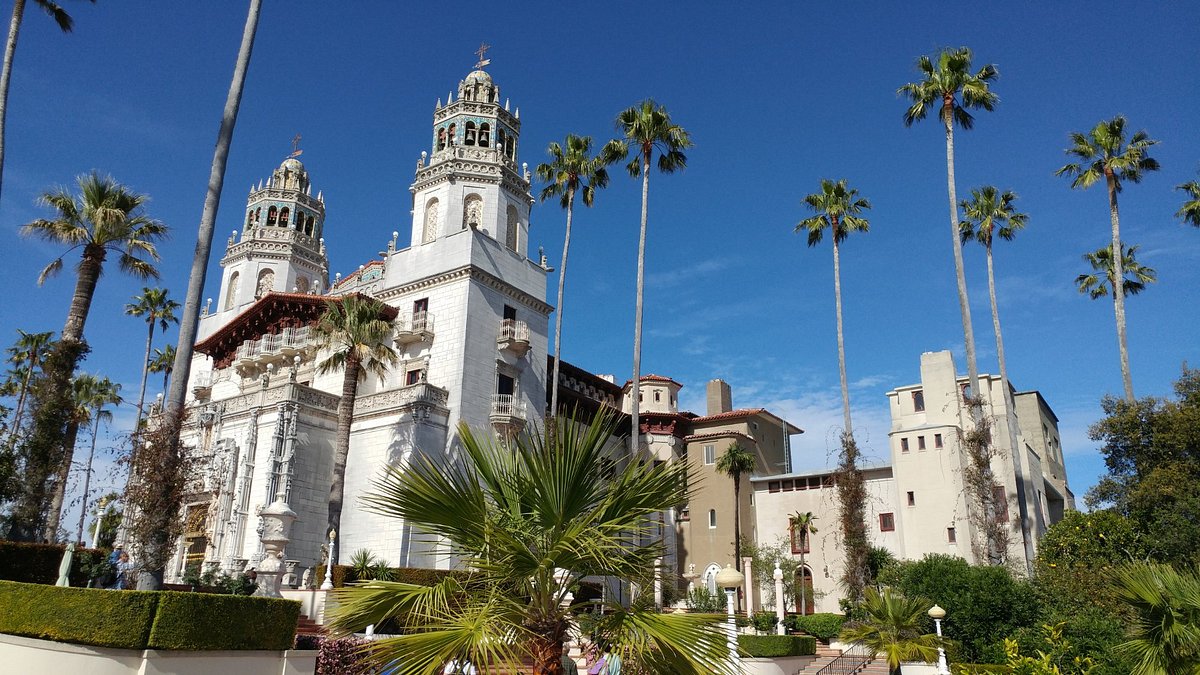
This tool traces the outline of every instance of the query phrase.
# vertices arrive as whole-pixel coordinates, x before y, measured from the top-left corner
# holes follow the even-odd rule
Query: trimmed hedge
[[[17,582],[53,585],[57,580],[59,567],[66,548],[63,544],[46,544],[0,541],[0,579]],[[107,552],[97,549],[77,548],[72,563],[69,579],[72,586],[85,586],[89,580],[83,569],[84,557],[105,557]]]
[[[156,649],[181,650],[285,650],[293,647],[301,605],[295,601],[271,598],[174,592],[162,592],[154,622],[150,633],[148,647]]]
[[[774,635],[737,635],[739,650],[749,657],[756,658],[770,658],[813,655],[816,653],[816,640],[812,636]]]
[[[809,615],[793,615],[792,623],[797,629],[817,638],[823,642],[828,643],[840,633],[842,626],[845,621],[845,616],[837,613],[817,613]]]
[[[451,571],[421,568],[389,568],[392,576],[391,581],[427,586],[435,585],[448,575],[454,575],[466,579],[467,573],[460,571]],[[332,581],[335,588],[339,588],[345,585],[359,580],[352,567],[340,564],[335,566],[332,575]],[[314,570],[314,585],[318,588],[323,584],[325,572],[325,564],[320,564]]]
[[[214,650],[283,650],[292,648],[300,610],[299,602],[277,599],[174,592],[113,591],[0,581],[0,633],[105,647],[133,649]]]

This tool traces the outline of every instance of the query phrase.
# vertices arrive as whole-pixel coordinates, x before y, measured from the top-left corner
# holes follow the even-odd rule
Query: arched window
[[[310,281],[305,277],[301,276],[297,278],[296,286],[297,292],[302,293],[308,293],[310,286]]]
[[[275,206],[271,206],[268,211],[267,225],[272,226],[276,224],[277,218],[277,210]]]
[[[813,614],[815,610],[815,600],[813,590],[813,575],[811,570],[807,565],[796,569],[795,575],[795,606],[797,611],[801,611],[803,605],[803,614]],[[805,594],[801,599],[801,592]]]
[[[456,124],[453,123],[448,126],[447,144],[452,147],[456,144]]]
[[[483,208],[483,199],[477,194],[469,194],[464,201],[463,214],[463,229],[472,228],[478,228],[482,227]]]
[[[507,218],[505,243],[508,248],[516,253],[518,249],[519,219],[517,209],[511,205],[507,209]]]
[[[229,279],[224,305],[224,309],[229,309],[233,307],[236,301],[240,284],[240,273],[235,271],[231,275]]]
[[[444,150],[446,143],[446,138],[445,129],[439,128],[437,131],[436,150]]]
[[[497,148],[502,152],[504,152],[506,141],[507,136],[503,128],[499,128],[497,132]]]
[[[288,226],[290,223],[290,212],[289,208],[285,207],[280,211],[279,220],[279,226],[284,227]]]
[[[314,217],[310,214],[306,219],[305,229],[305,233],[309,236],[313,236],[314,232]]]
[[[703,577],[703,583],[711,594],[717,594],[718,590],[716,582],[716,578],[722,568],[715,564],[710,564],[705,570]]]
[[[270,269],[265,269],[258,274],[258,282],[256,287],[255,298],[260,298],[272,290],[274,282],[274,271]]]
[[[716,529],[717,525],[717,514],[715,509],[710,509],[708,513],[708,525],[709,529]]]
[[[478,138],[478,145],[482,147],[488,147],[490,140],[490,125],[486,122],[480,124]]]
[[[247,215],[247,222],[246,220],[247,227],[252,226],[254,222],[254,211],[249,211]]]
[[[476,126],[474,122],[468,121],[465,126],[464,141],[464,145],[471,146],[475,145],[476,139]]]
[[[254,221],[256,224],[261,222],[261,215],[262,209],[260,207],[255,210],[254,215]]]
[[[431,199],[426,203],[421,244],[429,243],[435,240],[438,234],[439,204],[438,199]]]

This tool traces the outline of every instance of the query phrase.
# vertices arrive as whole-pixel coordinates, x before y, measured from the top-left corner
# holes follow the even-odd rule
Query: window
[[[948,543],[952,544],[956,544],[956,529],[953,527],[947,527],[947,539]]]
[[[290,211],[286,206],[280,211],[279,220],[279,226],[286,226],[290,224]]]
[[[901,452],[905,453],[909,452],[909,443],[907,438],[900,438],[901,448]]]
[[[715,529],[717,526],[717,515],[715,509],[710,509],[708,513],[708,523],[709,529]]]
[[[500,373],[497,379],[497,393],[503,395],[513,395],[515,392],[515,382],[514,378],[506,374]]]
[[[517,316],[516,312],[516,308],[508,305],[504,305],[503,308],[502,318],[506,320],[516,320]]]
[[[480,124],[478,138],[478,145],[482,147],[488,147],[489,145],[490,126],[487,122]]]
[[[1005,523],[1009,521],[1008,503],[1004,486],[1002,485],[993,485],[992,493],[995,506],[995,516],[996,522]]]
[[[794,525],[789,525],[791,546],[791,550],[793,554],[810,553],[810,534],[808,530],[798,528]]]
[[[422,298],[414,301],[413,306],[413,314],[415,315],[424,313],[428,311],[428,298]]]
[[[938,449],[943,448],[943,435],[939,433],[934,435],[934,447]]]
[[[893,513],[881,513],[879,516],[880,531],[885,532],[890,532],[895,530],[895,522]]]
[[[923,412],[925,409],[925,404],[922,390],[912,391],[912,400],[915,413],[916,412]]]
[[[915,506],[915,493],[912,491],[907,491],[907,505],[911,507],[911,506]]]
[[[686,521],[690,521],[690,513],[688,505],[684,505],[678,508],[677,520],[681,522]]]
[[[240,273],[235,271],[231,275],[229,279],[224,308],[227,309],[233,307],[236,301],[240,285]]]
[[[918,436],[918,450],[926,450],[926,442],[924,436]]]
[[[476,126],[474,122],[468,121],[465,126],[464,145],[471,146],[475,145],[476,139]]]
[[[780,490],[780,481],[770,481],[768,484],[768,489],[770,493],[778,493]]]
[[[436,150],[444,150],[446,143],[446,138],[445,129],[439,128],[437,132]]]
[[[967,401],[971,398],[971,391],[969,383],[962,383],[960,386],[961,395],[965,403]]]
[[[405,376],[405,386],[412,386],[421,383],[424,379],[424,370],[420,368],[408,370]]]
[[[715,445],[709,444],[703,446],[704,458],[704,465],[714,465],[716,460],[715,449]]]
[[[661,391],[656,390],[654,393],[654,401],[657,402],[661,402]]]
[[[268,210],[268,214],[267,225],[272,226],[276,224],[277,216],[277,209],[275,206],[271,206]]]

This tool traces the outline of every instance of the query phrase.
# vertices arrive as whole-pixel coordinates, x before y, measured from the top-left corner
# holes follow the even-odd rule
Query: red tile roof
[[[671,383],[681,388],[685,386],[669,377],[652,374],[640,376],[640,382],[658,382]],[[623,386],[623,389],[629,386],[632,380],[626,380]]]
[[[735,436],[747,439],[753,443],[758,443],[755,439],[748,435],[740,432],[729,430],[724,431],[719,431],[696,434],[689,435],[683,438],[685,442],[690,442],[706,440],[724,437]]]

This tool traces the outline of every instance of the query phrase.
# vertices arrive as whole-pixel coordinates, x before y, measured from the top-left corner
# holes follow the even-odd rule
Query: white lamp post
[[[950,675],[942,642],[941,620],[945,617],[946,613],[944,609],[935,604],[927,613],[935,622],[935,627],[938,640],[938,652],[937,675]]]
[[[331,529],[329,535],[329,549],[324,580],[319,589],[325,591],[332,590],[334,587],[332,579],[332,573],[334,557],[334,551],[336,531]]]
[[[742,585],[745,579],[744,575],[727,564],[716,576],[715,581],[717,586],[725,590],[727,603],[728,626],[727,627],[730,656],[734,672],[741,672],[737,646],[735,608],[736,598],[735,600],[736,589]]]
[[[779,562],[776,561],[773,576],[775,592],[775,606],[777,621],[776,631],[778,635],[784,635],[786,631],[784,623],[786,615],[785,610],[785,600],[783,590],[783,574]]]

